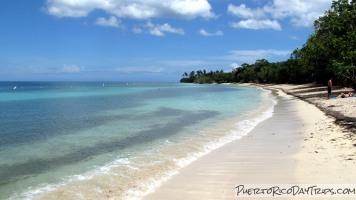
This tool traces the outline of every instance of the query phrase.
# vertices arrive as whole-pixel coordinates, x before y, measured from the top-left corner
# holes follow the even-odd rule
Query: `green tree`
[[[356,59],[356,35],[355,31],[356,23],[356,11],[355,0],[350,1],[348,0],[337,0],[332,3],[331,9],[326,12],[325,15],[316,20],[314,24],[315,30],[314,34],[310,36],[302,50],[302,59],[305,65],[311,68],[312,75],[316,81],[320,82],[334,75],[343,76],[348,78],[354,80],[355,76],[355,68],[354,63]]]

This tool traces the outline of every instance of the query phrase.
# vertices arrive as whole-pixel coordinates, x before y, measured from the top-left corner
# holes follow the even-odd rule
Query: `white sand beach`
[[[355,134],[334,123],[335,119],[327,115],[314,105],[278,90],[277,95],[278,103],[275,107],[273,116],[259,124],[246,136],[239,140],[226,145],[199,159],[183,169],[169,180],[163,183],[161,187],[153,193],[149,195],[144,199],[236,199],[235,186],[242,184],[308,184],[356,184],[356,139]],[[285,84],[272,87],[276,89],[289,89]],[[355,115],[356,111],[350,114]]]

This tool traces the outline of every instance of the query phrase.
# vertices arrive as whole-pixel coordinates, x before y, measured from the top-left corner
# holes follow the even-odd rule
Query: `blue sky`
[[[1,0],[0,8],[0,81],[163,81],[178,82],[184,72],[201,69],[230,71],[244,63],[254,63],[256,59],[265,58],[271,62],[287,60],[293,50],[302,46],[313,31],[313,21],[330,8],[332,0],[141,0]]]

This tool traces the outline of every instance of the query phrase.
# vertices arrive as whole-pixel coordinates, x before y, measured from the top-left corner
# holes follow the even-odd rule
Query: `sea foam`
[[[278,103],[271,95],[271,91],[265,90],[261,93],[261,98],[271,100],[267,107],[264,108],[264,111],[258,110],[254,113],[253,117],[237,122],[233,129],[225,136],[213,141],[208,142],[199,152],[189,153],[186,157],[178,159],[174,159],[176,167],[167,172],[163,172],[156,176],[140,182],[139,189],[128,189],[122,197],[125,199],[141,199],[146,196],[154,192],[166,181],[171,179],[174,175],[178,174],[181,169],[189,165],[201,157],[208,154],[213,151],[227,144],[240,139],[245,136],[255,128],[258,124],[267,119],[273,116],[274,106]]]

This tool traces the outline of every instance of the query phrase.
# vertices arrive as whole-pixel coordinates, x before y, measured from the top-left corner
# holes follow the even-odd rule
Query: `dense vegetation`
[[[269,83],[304,83],[313,82],[324,83],[331,77],[339,83],[350,82],[355,82],[356,40],[356,7],[355,0],[334,0],[330,9],[325,14],[314,22],[314,32],[308,39],[301,49],[295,49],[287,61],[270,63],[267,59],[258,60],[253,64],[244,63],[240,67],[229,73],[224,73],[223,71],[209,72],[205,70],[193,71],[189,73],[184,73],[181,82],[202,83],[248,82]]]

